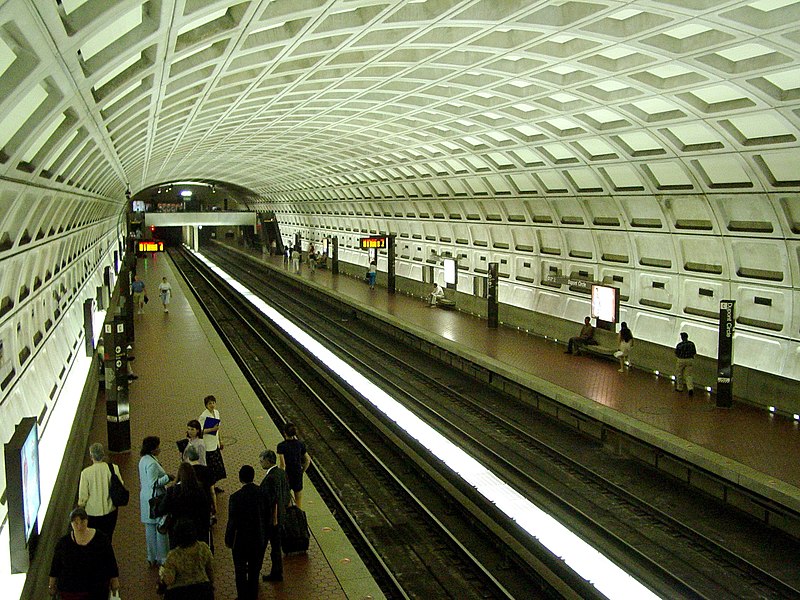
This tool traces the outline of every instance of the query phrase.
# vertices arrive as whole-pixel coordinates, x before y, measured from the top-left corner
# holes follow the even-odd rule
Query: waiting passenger
[[[201,485],[197,478],[194,468],[188,462],[184,462],[179,467],[174,485],[169,486],[159,505],[159,511],[168,516],[162,529],[167,529],[170,550],[176,548],[179,544],[176,534],[177,526],[186,520],[191,523],[197,539],[211,545],[210,534],[211,501],[208,488]]]
[[[255,474],[254,467],[244,464],[239,470],[239,480],[242,484],[242,488],[230,495],[229,502],[228,519],[225,535],[225,545],[232,550],[237,596],[237,600],[254,600],[258,598],[259,577],[266,546],[266,536],[262,494],[260,488],[253,483]]]
[[[689,341],[687,332],[680,332],[681,341],[677,345],[675,349],[675,354],[677,359],[676,372],[676,384],[675,391],[682,392],[685,384],[688,390],[688,395],[693,396],[693,379],[692,374],[694,358],[696,354],[696,348],[693,342]]]
[[[149,436],[143,439],[140,454],[141,458],[139,462],[140,494],[140,520],[145,525],[148,563],[152,566],[164,564],[168,550],[168,541],[166,535],[159,532],[157,527],[161,519],[151,515],[149,502],[151,497],[157,496],[167,483],[174,479],[164,471],[157,458],[160,453],[160,439],[156,436]]]
[[[440,300],[444,298],[444,291],[441,286],[436,282],[432,291],[430,294],[429,307],[433,307],[437,305]]]
[[[571,337],[568,342],[568,346],[565,353],[570,354],[573,352],[573,346],[575,349],[575,353],[578,354],[581,346],[597,345],[597,342],[594,337],[595,328],[591,324],[591,317],[585,317],[584,324],[578,336]]]
[[[89,527],[103,532],[111,542],[118,518],[117,507],[112,503],[109,492],[112,468],[124,485],[118,466],[105,461],[105,451],[102,443],[92,443],[89,448],[92,465],[86,468],[81,472],[79,485],[78,506],[85,509],[88,515]]]
[[[375,287],[377,272],[376,261],[371,261],[367,273],[367,278],[370,289],[374,289]]]
[[[299,274],[300,270],[302,251],[299,244],[296,244],[292,250],[291,258],[292,262],[292,268],[294,273]]]
[[[176,546],[168,553],[165,563],[160,569],[159,573],[161,581],[166,589],[165,600],[213,600],[214,596],[213,585],[214,578],[212,554],[209,547],[206,543],[197,540],[196,534],[190,521],[183,521],[175,526],[175,538]]]
[[[302,508],[303,475],[311,463],[311,459],[308,453],[304,442],[298,439],[296,426],[288,421],[284,428],[283,435],[285,439],[277,445],[277,452],[279,459],[279,465],[286,473],[295,503],[298,507]]]
[[[217,508],[216,499],[216,493],[224,491],[216,486],[217,482],[227,477],[226,471],[222,455],[223,444],[219,432],[220,424],[220,414],[216,408],[217,402],[215,395],[209,395],[204,398],[205,409],[198,419],[203,428],[203,435],[206,451],[206,463],[209,468],[209,475],[212,481],[211,494],[215,513]]]
[[[181,459],[184,462],[188,462],[186,454],[186,450],[190,446],[195,446],[199,455],[198,463],[207,467],[206,448],[203,438],[203,430],[198,420],[191,420],[187,423],[186,436],[186,446],[183,446],[183,440],[181,440],[179,447],[183,447],[181,451],[182,456]]]
[[[633,343],[633,336],[631,331],[628,327],[626,322],[622,322],[620,330],[618,334],[618,349],[613,355],[619,359],[620,365],[618,372],[624,372],[625,365],[625,361],[628,360]]]

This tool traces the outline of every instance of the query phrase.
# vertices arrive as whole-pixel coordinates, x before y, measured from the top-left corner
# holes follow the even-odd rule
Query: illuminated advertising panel
[[[444,281],[446,285],[457,285],[457,264],[455,260],[447,258],[443,260],[444,268]]]
[[[5,446],[5,465],[9,531],[9,540],[11,553],[12,573],[26,572],[29,565],[29,543],[32,537],[38,534],[37,520],[41,502],[39,468],[38,428],[35,417],[28,417],[21,420],[9,442]]]
[[[618,288],[598,285],[592,285],[591,317],[610,323],[618,323],[619,301],[619,292]]]

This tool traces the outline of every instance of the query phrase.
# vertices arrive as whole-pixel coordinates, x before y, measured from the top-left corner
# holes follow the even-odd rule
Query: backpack
[[[111,476],[109,484],[109,496],[113,505],[116,507],[126,506],[129,502],[130,493],[124,486],[114,470],[113,465],[109,463],[109,468],[111,472]]]

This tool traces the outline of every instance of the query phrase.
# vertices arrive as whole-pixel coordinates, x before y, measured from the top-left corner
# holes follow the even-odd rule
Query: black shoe
[[[138,375],[132,374],[131,374],[127,377],[129,381],[130,381],[138,379]]]
[[[282,582],[284,578],[280,575],[269,574],[267,575],[263,575],[262,577],[262,581],[267,582]]]
[[[693,390],[689,390],[688,393],[689,396],[693,396],[694,395],[694,391]]]
[[[567,354],[571,354],[571,351],[567,350],[565,350],[564,353]]]

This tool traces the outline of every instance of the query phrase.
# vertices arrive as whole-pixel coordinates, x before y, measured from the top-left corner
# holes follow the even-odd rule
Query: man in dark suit
[[[242,484],[242,488],[230,496],[228,518],[225,536],[225,545],[232,549],[238,600],[256,600],[258,596],[258,578],[266,547],[266,531],[263,519],[263,498],[260,488],[254,484],[255,469],[249,465],[243,465],[239,472],[239,479]]]
[[[260,455],[260,465],[267,471],[266,475],[260,485],[263,500],[264,520],[267,533],[266,537],[270,545],[271,570],[269,574],[262,577],[263,580],[277,582],[283,580],[281,546],[280,539],[285,513],[290,500],[290,496],[288,480],[284,471],[276,465],[277,456],[273,450],[264,450]]]

